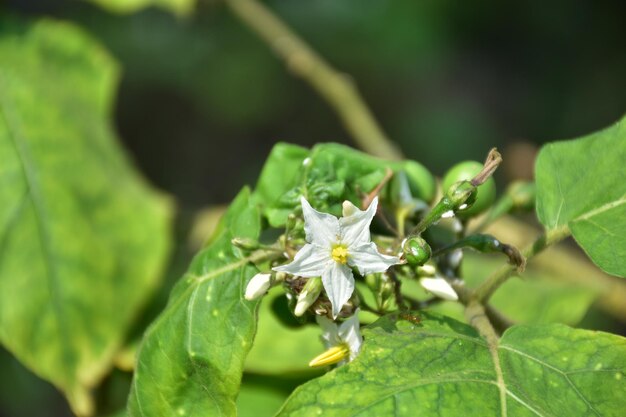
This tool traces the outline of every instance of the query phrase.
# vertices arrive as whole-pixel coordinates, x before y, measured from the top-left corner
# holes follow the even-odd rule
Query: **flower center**
[[[337,244],[335,245],[334,245],[331,252],[331,256],[333,260],[341,264],[346,264],[348,259],[348,253],[347,246],[343,244]]]

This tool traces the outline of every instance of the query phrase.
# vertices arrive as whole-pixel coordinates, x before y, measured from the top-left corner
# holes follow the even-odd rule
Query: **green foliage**
[[[253,347],[247,357],[245,367],[246,371],[264,374],[276,374],[309,371],[308,361],[323,351],[323,346],[320,340],[319,326],[304,326],[296,328],[289,328],[282,324],[272,309],[272,302],[278,297],[285,297],[282,289],[276,288],[262,300],[258,316],[258,328]]]
[[[24,364],[64,392],[76,413],[89,414],[93,409],[90,391],[110,369],[112,359],[136,315],[156,286],[168,251],[170,207],[167,201],[148,187],[131,166],[118,145],[109,121],[111,104],[118,77],[117,64],[93,40],[72,26],[49,21],[28,24],[2,17],[0,21],[0,209],[0,340]]]
[[[576,240],[597,265],[610,274],[626,277],[626,210],[626,123],[624,119],[611,127],[576,140],[557,142],[546,145],[539,154],[536,164],[537,198],[537,214],[540,221],[549,229],[568,226]]]
[[[92,2],[112,12],[125,14],[132,13],[151,6],[158,7],[169,11],[179,16],[185,16],[191,14],[196,4],[196,0],[83,0]]]
[[[166,416],[180,414],[190,416],[222,415],[227,416],[235,414],[235,402],[241,379],[245,357],[252,345],[252,339],[256,330],[256,302],[248,302],[241,298],[248,281],[258,270],[245,255],[230,243],[233,237],[258,238],[260,231],[260,217],[257,207],[252,203],[249,190],[244,189],[232,203],[210,245],[201,251],[194,259],[188,271],[173,290],[167,307],[146,332],[140,349],[129,401],[129,416]]]
[[[454,166],[444,178],[442,201],[433,206],[437,189],[433,176],[417,161],[383,161],[339,144],[320,144],[310,149],[280,143],[272,150],[254,191],[241,191],[210,238],[170,294],[163,311],[138,341],[151,314],[143,310],[157,283],[169,246],[170,203],[144,183],[118,146],[109,120],[119,73],[116,62],[89,37],[70,26],[49,21],[30,24],[0,16],[0,328],[0,341],[24,365],[62,390],[78,416],[117,411],[128,390],[130,374],[110,373],[112,364],[135,373],[127,408],[114,416],[271,416],[297,384],[307,381],[285,403],[278,415],[372,416],[545,415],[619,415],[626,407],[626,341],[619,336],[573,329],[553,322],[578,324],[596,298],[623,287],[600,284],[593,290],[558,281],[552,274],[529,265],[521,280],[505,281],[512,268],[483,255],[488,252],[520,253],[496,238],[470,234],[465,223],[449,219],[452,209],[459,218],[469,217],[492,206],[495,188],[492,178],[478,190],[466,181],[483,168],[481,163],[467,162]],[[144,13],[135,18],[116,18],[78,5],[78,19],[122,19],[125,23],[104,23],[109,40],[145,70],[133,76],[144,86],[156,82],[163,89],[155,103],[134,105],[146,113],[179,107],[185,115],[201,109],[213,124],[235,122],[237,134],[252,125],[274,134],[266,118],[280,114],[282,128],[301,124],[283,116],[297,90],[279,85],[284,73],[280,63],[253,41],[240,50],[250,35],[220,22],[210,5],[192,22],[182,22],[186,49],[162,36],[136,36],[158,21],[166,32],[175,20],[164,13]],[[537,160],[538,214],[550,237],[571,233],[594,261],[608,272],[625,277],[626,241],[626,129],[624,123],[575,141],[548,144]],[[292,260],[306,241],[300,197],[305,196],[316,209],[339,216],[344,200],[365,205],[367,195],[379,195],[380,208],[371,231],[358,232],[375,242],[372,250],[402,256],[402,264],[382,273],[353,272],[357,289],[344,308],[339,322],[355,312],[368,323],[361,352],[357,316],[349,318],[352,345],[346,346],[346,335],[311,325],[329,310],[329,295],[319,287],[301,318],[292,314],[296,298],[322,278],[282,274],[265,275],[265,283],[275,285],[261,304],[241,298],[253,274]],[[405,3],[384,12],[400,19],[380,19],[379,6],[366,7],[360,16],[377,28],[370,44],[390,52],[384,21],[391,21],[410,43],[425,38],[412,36],[414,26],[436,33],[438,14]],[[459,133],[468,153],[481,151],[473,134],[452,119],[447,105],[435,133],[421,136],[414,151],[424,161],[430,146],[440,147],[447,128]],[[155,6],[182,16],[192,13],[196,0],[87,0],[113,12],[126,13]],[[514,208],[531,209],[535,199],[533,183],[512,187],[484,224]],[[326,1],[313,6],[343,29],[353,22],[352,8]],[[322,350],[321,338],[331,347],[331,363],[346,364],[321,377],[306,364]],[[414,107],[386,106],[395,116],[392,137],[415,138],[401,120],[414,120]],[[425,277],[457,290],[460,302],[440,302],[420,286]],[[390,79],[405,91],[406,70],[420,64],[411,63],[393,77],[383,76],[386,94],[367,93],[384,103]],[[16,384],[0,397],[0,402],[40,395]],[[365,49],[349,47],[344,52],[368,58],[365,62],[396,66]],[[279,14],[295,19],[302,9],[278,2]],[[140,126],[154,153],[159,149],[148,122]],[[240,171],[257,169],[238,151]],[[477,249],[481,256],[459,256],[458,247]],[[6,386],[20,373],[10,371],[0,377]],[[509,318],[519,324],[498,335]],[[215,55],[223,38],[230,40],[221,55]],[[470,320],[480,333],[450,316]],[[338,36],[321,32],[334,46]],[[347,213],[338,231],[354,219]],[[426,24],[416,26],[413,10]],[[184,94],[195,97],[186,109]],[[260,28],[273,23],[269,13]],[[443,152],[444,158],[456,158],[455,152]],[[477,198],[470,210],[459,209]],[[423,309],[409,314],[407,307]]]
[[[287,395],[270,386],[253,385],[244,383],[241,387],[237,401],[237,417],[272,417],[286,399]]]
[[[547,272],[531,265],[523,274],[523,279],[512,279],[503,284],[493,296],[490,303],[507,317],[517,323],[561,323],[571,325],[577,325],[584,316],[598,295],[595,291],[583,286],[574,284],[555,274]],[[490,259],[474,254],[469,254],[464,258],[463,269],[463,277],[469,287],[476,287],[502,264],[502,260]]]
[[[280,200],[287,192],[297,185],[299,174],[303,168],[302,163],[309,154],[309,150],[298,146],[282,143],[278,143],[273,148],[264,166],[257,183],[255,195],[262,207],[263,212],[272,226],[277,227],[284,224],[291,209],[281,207]]]
[[[590,415],[619,416],[626,405],[626,340],[610,334],[573,329],[560,325],[514,326],[504,334],[497,348],[497,366],[486,342],[471,327],[442,316],[423,314],[421,324],[404,320],[397,315],[386,316],[363,331],[367,342],[358,358],[347,366],[335,370],[298,388],[286,402],[278,416],[416,416],[504,415],[515,416],[552,415],[583,416]]]
[[[360,201],[363,194],[370,192],[385,179],[387,168],[395,173],[391,186],[385,186],[382,191],[387,201],[393,204],[400,201],[400,185],[393,182],[401,175],[406,179],[406,185],[414,198],[429,201],[434,197],[436,186],[433,176],[420,164],[414,161],[390,162],[373,157],[343,145],[329,143],[317,145],[310,151],[293,145],[279,144],[274,148],[264,167],[257,185],[257,196],[270,225],[274,227],[280,227],[286,224],[288,215],[296,210],[301,195],[305,196],[314,207],[339,215],[341,211],[341,203],[345,200]]]

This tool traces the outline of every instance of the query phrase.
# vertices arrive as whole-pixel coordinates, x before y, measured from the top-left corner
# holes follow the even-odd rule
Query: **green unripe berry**
[[[419,266],[423,265],[431,258],[432,252],[430,245],[421,237],[412,237],[414,238],[407,239],[403,246],[403,251],[404,257],[409,265],[414,266]]]
[[[495,183],[493,179],[489,178],[485,183],[477,187],[476,200],[472,206],[460,211],[456,214],[462,217],[470,217],[475,216],[483,212],[493,204],[496,196]],[[446,192],[455,182],[473,179],[483,168],[483,164],[475,161],[464,161],[453,166],[444,176],[442,182],[442,189]]]

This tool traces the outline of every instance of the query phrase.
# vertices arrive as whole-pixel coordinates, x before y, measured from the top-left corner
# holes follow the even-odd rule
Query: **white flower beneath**
[[[421,278],[420,283],[422,287],[436,296],[445,300],[454,301],[458,300],[458,296],[457,294],[447,280],[441,277],[436,277],[432,278]]]
[[[352,361],[358,354],[363,343],[363,339],[360,333],[360,328],[358,316],[359,309],[357,309],[353,315],[342,323],[338,325],[333,321],[323,316],[316,316],[316,320],[322,329],[322,339],[327,351],[317,357],[310,362],[309,366],[322,366],[337,363],[342,364],[348,361]]]
[[[291,263],[274,268],[274,270],[302,277],[321,277],[324,288],[332,304],[332,316],[336,318],[342,307],[352,295],[355,285],[351,267],[356,267],[361,275],[385,271],[391,266],[400,263],[399,257],[380,254],[374,243],[370,241],[369,227],[377,209],[378,200],[376,196],[366,211],[360,210],[349,201],[343,202],[343,218],[337,218],[329,214],[319,212],[313,209],[306,199],[302,196],[301,201],[305,224],[304,225],[307,244],[300,249]]]
[[[271,286],[272,281],[271,278],[271,274],[267,273],[258,273],[250,280],[246,288],[244,296],[246,300],[253,300],[258,298],[264,295],[268,290]]]

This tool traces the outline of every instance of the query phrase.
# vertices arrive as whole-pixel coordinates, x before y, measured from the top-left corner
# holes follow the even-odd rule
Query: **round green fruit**
[[[493,178],[489,178],[484,184],[478,186],[477,191],[476,200],[473,205],[464,210],[457,211],[457,215],[463,217],[470,217],[475,216],[483,212],[491,206],[495,200],[496,194],[495,183]],[[459,181],[470,180],[482,170],[484,164],[474,161],[465,161],[457,164],[450,169],[445,175],[442,181],[442,189],[445,194],[453,184]]]
[[[430,245],[421,237],[416,237],[408,239],[404,244],[403,249],[404,257],[409,265],[414,266],[419,266],[423,265],[431,258],[432,252]]]

